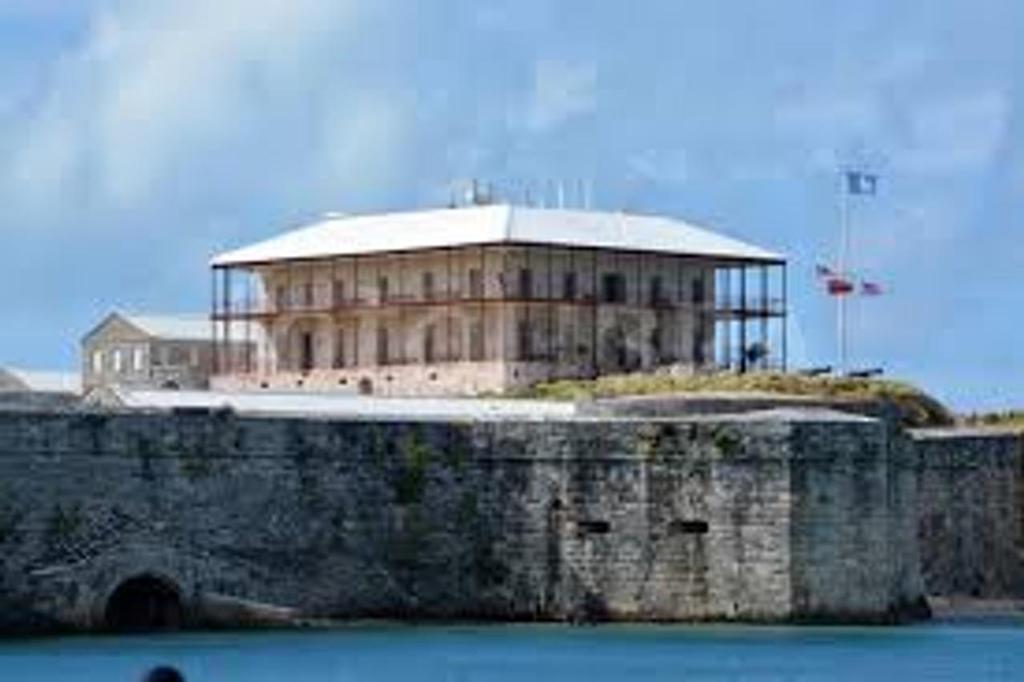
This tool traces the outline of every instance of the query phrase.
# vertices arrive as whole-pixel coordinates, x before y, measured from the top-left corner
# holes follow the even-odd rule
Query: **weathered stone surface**
[[[723,417],[461,421],[328,420],[239,417],[229,414],[0,413],[0,629],[103,627],[109,598],[129,578],[152,575],[175,587],[190,622],[222,621],[231,608],[204,615],[204,604],[249,603],[306,618],[402,617],[417,618],[684,620],[888,620],[906,613],[923,595],[917,564],[916,488],[913,449],[901,433],[876,420],[832,413],[795,411]]]
[[[917,513],[921,551],[921,571],[929,594],[989,598],[1024,598],[1024,449],[1024,438],[1018,434],[994,431],[960,431],[921,431],[913,434],[917,460],[915,470],[919,491]]]

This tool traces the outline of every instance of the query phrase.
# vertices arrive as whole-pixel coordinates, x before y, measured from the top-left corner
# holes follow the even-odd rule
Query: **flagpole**
[[[849,182],[848,171],[840,168],[840,239],[838,265],[839,277],[846,280],[848,276],[847,272],[849,253]],[[847,370],[847,312],[846,297],[848,292],[840,292],[837,298],[837,345],[838,369],[840,374],[845,374]]]

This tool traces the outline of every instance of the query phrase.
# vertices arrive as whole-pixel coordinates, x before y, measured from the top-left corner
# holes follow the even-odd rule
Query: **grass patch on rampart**
[[[985,427],[1002,428],[1024,432],[1024,410],[1012,410],[999,412],[970,414],[963,417],[962,421],[965,425],[975,427]]]
[[[898,410],[905,425],[915,427],[952,425],[955,417],[941,402],[909,383],[888,379],[821,376],[817,377],[775,372],[753,372],[744,374],[722,373],[679,375],[641,373],[603,376],[590,380],[564,380],[542,383],[515,393],[515,397],[549,400],[587,400],[619,397],[685,393],[763,393],[865,403],[876,403],[890,405]]]

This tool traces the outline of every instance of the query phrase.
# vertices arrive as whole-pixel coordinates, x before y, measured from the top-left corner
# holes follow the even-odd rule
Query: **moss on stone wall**
[[[449,425],[447,431],[447,440],[444,455],[445,462],[451,469],[460,470],[467,464],[471,454],[471,443],[472,425],[468,423],[456,423]]]
[[[685,441],[692,440],[691,434],[689,434],[677,424],[659,423],[644,423],[637,429],[636,444],[636,453],[643,457],[661,460],[670,459],[686,450]]]
[[[718,451],[723,457],[730,457],[741,453],[742,449],[742,438],[734,429],[727,425],[715,425],[707,428],[707,430],[710,440]]]
[[[401,437],[398,448],[400,464],[394,480],[395,497],[398,504],[407,505],[421,502],[426,483],[427,469],[435,455],[432,447],[426,440],[419,428],[410,429]]]
[[[77,502],[65,505],[58,502],[54,504],[46,519],[43,537],[46,557],[50,560],[60,560],[75,557],[77,543],[86,526],[86,520],[81,505]]]
[[[183,451],[179,457],[179,469],[182,475],[191,482],[195,482],[202,479],[210,477],[213,473],[213,466],[209,455],[201,449],[197,448]]]

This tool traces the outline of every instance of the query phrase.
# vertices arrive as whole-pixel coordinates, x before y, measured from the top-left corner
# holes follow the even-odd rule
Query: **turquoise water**
[[[541,682],[644,680],[865,680],[873,681],[1024,679],[1024,627],[1007,624],[936,624],[901,628],[838,628],[609,626],[593,628],[548,626],[412,627],[364,626],[329,631],[189,634],[153,637],[77,637],[0,643],[0,680],[117,682],[138,680],[142,670],[161,662],[180,666],[190,682],[275,681],[445,680],[454,682],[522,680]]]

